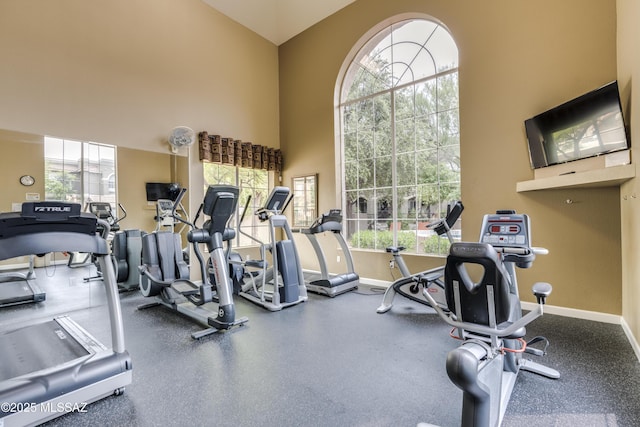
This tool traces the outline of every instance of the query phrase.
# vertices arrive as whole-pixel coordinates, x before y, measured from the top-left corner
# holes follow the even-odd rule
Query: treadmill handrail
[[[77,252],[92,253],[96,255],[109,255],[108,245],[105,239],[97,235],[91,235],[69,232],[41,232],[21,235],[0,239],[0,260],[35,254],[44,254],[52,252]]]

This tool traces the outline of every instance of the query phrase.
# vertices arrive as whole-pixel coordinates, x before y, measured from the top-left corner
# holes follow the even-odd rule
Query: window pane
[[[371,38],[359,52],[347,71],[341,90],[343,122],[342,139],[344,158],[345,223],[348,242],[356,248],[381,249],[393,243],[404,246],[415,253],[441,253],[445,245],[425,225],[440,218],[447,201],[460,199],[460,183],[457,48],[449,32],[437,23],[426,20],[416,19],[395,23]]]
[[[270,191],[269,172],[259,169],[240,168],[235,166],[210,163],[203,163],[203,172],[205,184],[205,190],[208,185],[217,184],[233,185],[239,187],[239,198],[236,212],[229,222],[229,226],[235,228],[242,217],[241,230],[262,242],[267,242],[269,238],[267,223],[260,221],[254,212],[265,204]],[[236,233],[235,246],[257,245],[257,242],[241,233]],[[242,216],[246,208],[246,214]]]
[[[458,73],[451,73],[438,78],[437,82],[438,92],[438,108],[442,110],[458,109],[458,94],[459,90],[458,83]]]
[[[396,157],[397,185],[416,185],[416,161],[415,152],[410,153],[402,154],[398,154]]]
[[[345,169],[344,186],[345,190],[354,190],[358,189],[358,166],[357,162],[353,161],[349,161],[345,163]]]
[[[115,209],[116,201],[115,187],[110,189],[110,183],[115,175],[115,147],[92,143],[84,143],[83,149],[84,153],[83,158],[83,170],[84,188],[83,193],[85,202],[109,202]]]
[[[416,170],[417,182],[418,184],[437,183],[439,179],[438,174],[438,152],[435,148],[431,150],[425,150],[416,152]]]
[[[395,120],[398,121],[409,118],[413,118],[415,114],[415,88],[413,85],[394,91],[395,107]]]
[[[374,173],[374,159],[372,158],[359,160],[358,169],[358,188],[367,189],[374,188],[374,179],[373,181]]]
[[[376,128],[374,139],[375,143],[375,157],[387,156],[391,155],[393,147],[392,144],[391,132],[389,123],[384,123]]]
[[[116,150],[114,146],[56,138],[45,137],[45,200],[61,200],[83,204],[83,210],[87,202],[109,202],[115,210],[116,201]]]
[[[415,123],[413,117],[400,121],[396,121],[396,135],[395,133],[396,141],[396,152],[401,153],[410,152],[415,150]]]
[[[438,135],[437,128],[437,114],[431,114],[416,119],[415,127],[416,131],[416,150],[433,149],[437,144]]]
[[[418,116],[424,116],[432,114],[437,111],[437,86],[435,80],[432,79],[415,85],[415,90],[416,98],[415,102],[416,114]]]
[[[379,157],[375,159],[375,178],[376,187],[388,187],[392,186],[392,156],[385,156],[383,157]]]

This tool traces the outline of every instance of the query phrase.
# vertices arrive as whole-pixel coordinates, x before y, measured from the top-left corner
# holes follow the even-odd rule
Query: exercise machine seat
[[[140,230],[136,229],[124,230],[116,232],[112,241],[112,257],[115,269],[117,282],[122,283],[128,280],[131,274],[137,274],[137,268],[141,262],[141,238],[144,233]]]
[[[148,276],[155,282],[164,286],[168,286],[176,280],[180,280],[189,279],[189,268],[183,257],[181,246],[181,239],[179,234],[168,231],[159,231],[147,234],[142,237],[143,255],[143,264]]]
[[[457,315],[459,321],[476,324],[490,326],[490,319],[488,289],[490,285],[493,289],[493,302],[496,326],[510,321],[512,309],[519,307],[518,297],[510,292],[511,285],[509,275],[499,255],[489,243],[461,242],[455,242],[451,246],[445,267],[445,292],[447,304],[450,310]],[[483,270],[482,277],[477,283],[472,280],[465,266],[466,264],[479,265]],[[456,307],[456,286],[459,294],[459,307]],[[515,335],[524,336],[524,327]]]

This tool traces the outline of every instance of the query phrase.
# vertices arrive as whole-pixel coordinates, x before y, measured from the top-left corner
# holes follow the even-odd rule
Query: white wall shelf
[[[636,176],[636,171],[635,164],[627,164],[629,165],[616,166],[586,171],[571,173],[568,174],[518,182],[516,189],[517,192],[524,192],[551,189],[582,188],[611,187],[618,186]]]

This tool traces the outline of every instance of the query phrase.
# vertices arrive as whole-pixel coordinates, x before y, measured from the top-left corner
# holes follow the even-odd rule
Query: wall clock
[[[30,186],[34,184],[35,183],[35,179],[30,175],[24,175],[20,177],[20,183],[25,186]]]

